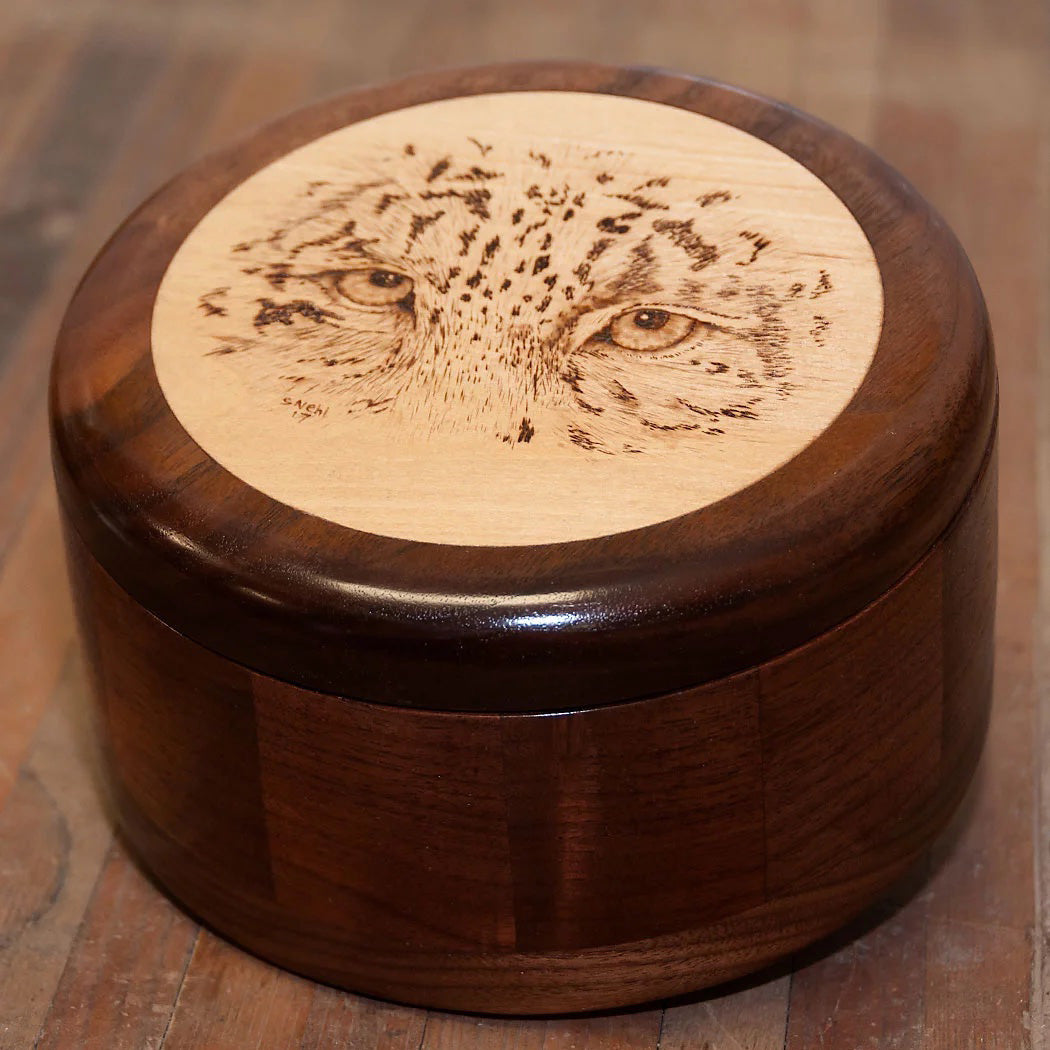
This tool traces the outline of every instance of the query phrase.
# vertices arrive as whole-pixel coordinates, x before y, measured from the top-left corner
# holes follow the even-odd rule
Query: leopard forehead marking
[[[764,142],[711,119],[655,103],[576,93],[515,92],[423,104],[342,128],[280,158],[239,185],[196,226],[175,255],[156,298],[152,336],[157,376],[173,410],[192,437],[230,471],[279,500],[356,528],[412,539],[488,544],[553,542],[648,525],[721,499],[775,469],[817,437],[845,406],[869,367],[881,322],[881,286],[871,247],[846,207],[806,169]]]

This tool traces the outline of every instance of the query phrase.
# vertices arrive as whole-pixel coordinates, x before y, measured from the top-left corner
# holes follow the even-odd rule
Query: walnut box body
[[[758,968],[832,930],[876,898],[919,857],[962,799],[980,753],[990,704],[995,580],[995,370],[982,297],[962,250],[929,205],[867,149],[813,118],[737,89],[662,72],[545,63],[433,74],[350,94],[288,117],[175,179],[131,216],[97,258],[68,308],[51,382],[54,459],[85,650],[92,669],[99,739],[124,836],[147,867],[192,912],[249,950],[302,973],[367,994],[452,1009],[532,1013],[601,1009],[687,992]]]

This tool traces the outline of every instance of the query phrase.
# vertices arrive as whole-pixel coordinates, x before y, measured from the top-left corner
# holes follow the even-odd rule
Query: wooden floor
[[[340,2],[336,0],[0,0],[0,1048],[484,1048],[777,1050],[1048,1047],[1047,899],[1050,895],[1047,671],[1049,650],[1050,424],[1046,387],[1050,364],[1050,7],[1045,0],[767,0],[757,3],[571,0]],[[345,87],[429,66],[542,56],[583,57],[674,67],[748,85],[812,111],[871,143],[924,191],[958,231],[984,285],[997,338],[1002,391],[1000,589],[995,713],[981,775],[957,827],[917,877],[845,935],[759,980],[665,1007],[594,1018],[523,1022],[459,1017],[380,1004],[314,985],[250,958],[188,920],[129,862],[100,805],[88,740],[84,677],[73,633],[48,464],[43,401],[50,342],[74,282],[106,235],[132,206],[185,163],[278,111]]]

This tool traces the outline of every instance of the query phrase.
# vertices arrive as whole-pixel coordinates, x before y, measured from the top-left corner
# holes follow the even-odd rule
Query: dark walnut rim
[[[996,381],[989,327],[979,287],[962,249],[941,218],[898,173],[850,137],[788,106],[708,80],[649,70],[571,63],[528,63],[426,74],[345,95],[287,116],[238,145],[200,161],[141,206],[105,245],[76,292],[58,337],[51,391],[55,471],[63,508],[99,562],[135,599],[175,629],[246,667],[305,687],[372,701],[438,709],[505,711],[562,710],[660,694],[724,676],[793,648],[856,613],[904,575],[944,532],[974,486],[991,441],[996,411]],[[409,542],[351,530],[279,504],[225,471],[188,437],[161,395],[151,358],[150,325],[154,298],[168,262],[190,230],[233,187],[284,153],[346,124],[398,108],[449,97],[518,89],[589,91],[649,99],[715,117],[765,140],[808,167],[845,202],[867,234],[880,267],[885,297],[884,325],[872,368],[849,405],[815,441],[779,470],[718,503],[657,525],[595,539],[533,547],[479,548]]]

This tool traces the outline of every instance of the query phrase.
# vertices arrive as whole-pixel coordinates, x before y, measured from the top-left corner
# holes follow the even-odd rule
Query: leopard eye
[[[686,338],[694,331],[698,322],[690,316],[654,308],[642,308],[626,312],[613,319],[608,328],[608,335],[612,342],[623,348],[636,351],[656,351],[672,347]]]
[[[339,276],[335,282],[336,289],[345,297],[358,304],[368,306],[383,306],[401,304],[412,294],[413,282],[409,277],[394,271],[379,269],[364,269],[347,272]]]

